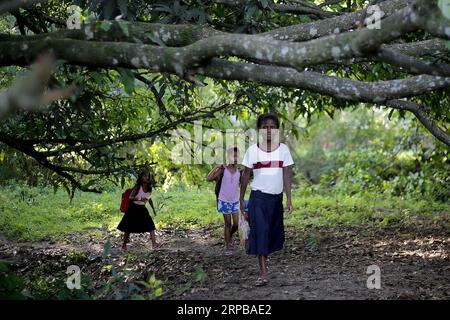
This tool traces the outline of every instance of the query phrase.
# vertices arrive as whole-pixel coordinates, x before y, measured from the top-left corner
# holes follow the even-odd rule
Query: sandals
[[[267,278],[263,277],[260,276],[260,278],[259,276],[255,283],[256,286],[263,286],[267,285],[268,281]]]

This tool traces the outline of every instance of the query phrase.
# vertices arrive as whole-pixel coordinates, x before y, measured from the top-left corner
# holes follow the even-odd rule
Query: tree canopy
[[[118,177],[129,170],[135,158],[126,151],[134,143],[144,141],[167,141],[172,130],[183,128],[191,130],[194,121],[201,120],[206,127],[223,129],[228,125],[230,116],[248,126],[253,114],[263,111],[275,111],[283,120],[285,134],[299,136],[299,129],[289,123],[297,118],[323,114],[333,117],[335,110],[350,108],[387,108],[391,110],[389,117],[412,113],[423,126],[443,144],[450,146],[450,73],[449,54],[450,23],[449,0],[387,0],[383,1],[339,0],[318,1],[296,0],[275,1],[265,0],[181,0],[161,1],[92,0],[88,1],[34,1],[24,8],[22,0],[0,4],[0,45],[1,87],[11,86],[24,66],[30,65],[41,54],[51,50],[57,58],[55,71],[48,84],[53,90],[74,82],[77,89],[70,99],[53,101],[43,112],[24,110],[18,102],[4,108],[17,109],[15,113],[0,120],[0,141],[5,147],[35,160],[47,170],[48,179],[67,183],[84,191],[97,191],[95,179],[89,180],[87,176]]]

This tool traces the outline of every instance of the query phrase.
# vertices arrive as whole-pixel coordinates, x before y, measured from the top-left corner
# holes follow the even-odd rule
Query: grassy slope
[[[71,203],[66,193],[59,191],[55,194],[51,190],[12,188],[3,187],[0,191],[0,231],[10,238],[21,240],[41,240],[49,237],[58,238],[73,232],[86,232],[103,227],[114,229],[122,215],[118,209],[120,202],[121,190],[102,194],[77,193]],[[449,228],[450,205],[422,200],[406,200],[371,194],[346,195],[320,194],[309,189],[301,188],[293,191],[293,202],[296,212],[285,220],[287,225],[303,228],[344,224],[361,224],[382,226],[393,223],[407,224],[426,223],[442,223]],[[212,224],[217,225],[222,222],[222,217],[215,209],[215,200],[212,188],[207,189],[175,190],[164,193],[158,190],[154,191],[154,199],[160,213],[155,220],[157,227],[187,227]]]

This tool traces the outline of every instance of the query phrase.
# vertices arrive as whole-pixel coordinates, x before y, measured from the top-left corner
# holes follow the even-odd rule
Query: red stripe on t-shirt
[[[253,164],[253,169],[271,168],[282,168],[283,166],[283,161],[266,161],[262,162],[257,162]]]

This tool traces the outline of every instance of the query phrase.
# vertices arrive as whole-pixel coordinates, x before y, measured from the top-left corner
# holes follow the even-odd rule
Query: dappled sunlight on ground
[[[165,228],[157,231],[157,239],[164,245],[156,250],[152,249],[149,235],[133,234],[128,252],[121,249],[121,234],[117,231],[101,235],[71,235],[61,242],[16,243],[1,238],[0,255],[12,257],[15,262],[15,270],[25,276],[30,272],[44,269],[51,273],[55,268],[63,270],[78,256],[86,256],[75,263],[81,263],[83,272],[89,273],[94,281],[107,278],[110,271],[105,265],[114,264],[119,272],[126,274],[123,281],[137,281],[153,274],[161,281],[164,289],[161,299],[450,299],[450,290],[448,282],[450,275],[448,259],[450,238],[443,229],[430,230],[398,229],[391,228],[379,229],[349,227],[297,229],[288,227],[286,244],[283,250],[270,256],[268,261],[270,280],[269,286],[261,288],[254,285],[257,275],[257,258],[245,254],[244,248],[239,245],[233,256],[224,255],[222,229],[217,226],[208,228]],[[367,289],[367,267],[371,265],[378,265],[381,271],[381,289]],[[109,239],[111,246],[108,263],[102,255],[104,246]]]
[[[395,252],[388,251],[393,256],[416,256],[421,258],[430,260],[435,259],[439,259],[444,260],[449,259],[450,253],[450,241],[448,237],[427,237],[423,238],[418,238],[406,240],[396,239],[378,241],[372,247],[382,250],[386,250],[387,247],[396,248]]]

